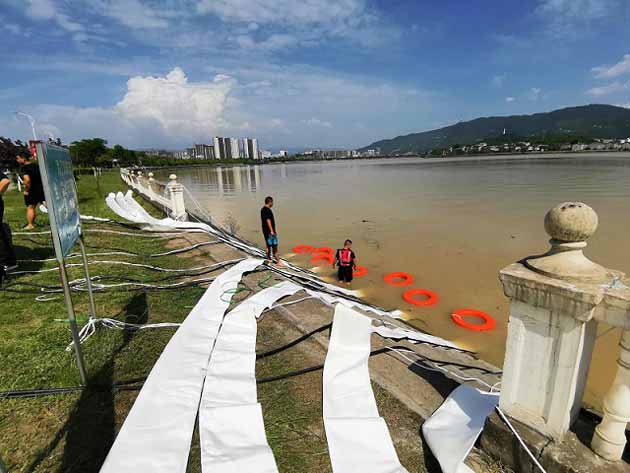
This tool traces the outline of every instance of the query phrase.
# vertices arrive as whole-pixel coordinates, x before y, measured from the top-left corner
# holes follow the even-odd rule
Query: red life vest
[[[340,266],[345,266],[343,267],[350,266],[352,263],[352,251],[349,249],[344,248],[339,250],[339,258]]]

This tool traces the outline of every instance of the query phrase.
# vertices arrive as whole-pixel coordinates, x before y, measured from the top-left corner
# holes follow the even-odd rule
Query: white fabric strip
[[[101,469],[101,473],[185,473],[195,420],[199,405],[205,375],[213,344],[233,292],[225,293],[229,289],[235,288],[244,273],[252,271],[263,262],[258,259],[247,259],[218,276],[212,283],[167,345],[151,371],[123,425]]]
[[[402,313],[398,310],[390,311],[386,311],[340,297],[323,292],[309,289],[304,289],[308,294],[320,300],[329,305],[339,304],[349,308],[355,307],[365,311],[373,312],[378,315],[396,318],[400,318]],[[342,291],[343,288],[339,288],[335,286],[327,284],[322,285],[333,290],[342,292],[349,295],[354,295],[354,292],[346,290]]]
[[[258,402],[255,375],[257,320],[265,309],[272,306],[277,300],[296,293],[302,288],[290,282],[283,282],[258,293],[241,303],[225,317],[212,354],[204,385],[199,417],[202,471],[206,473],[278,473],[274,457],[266,439],[261,406]]]
[[[417,331],[398,327],[381,326],[379,327],[374,327],[373,331],[381,336],[381,337],[398,340],[402,339],[406,339],[412,342],[424,342],[446,347],[458,349],[462,350],[463,349],[451,342],[444,339]]]
[[[390,435],[384,420],[380,417],[370,382],[368,362],[370,352],[372,328],[370,319],[343,305],[336,305],[331,337],[325,362],[323,378],[323,411],[325,427],[333,473],[407,473],[399,461]]]
[[[466,385],[462,385],[455,389],[440,407],[422,426],[423,435],[432,452],[440,464],[443,473],[474,473],[464,462],[483,428],[486,418],[497,405],[499,400],[499,393],[487,393]]]

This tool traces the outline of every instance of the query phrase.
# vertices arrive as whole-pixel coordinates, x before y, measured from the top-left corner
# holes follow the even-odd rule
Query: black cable
[[[329,323],[318,328],[292,341],[281,347],[256,355],[257,360],[265,358],[282,352],[306,340],[316,334],[324,331],[332,327],[332,323]]]
[[[302,369],[290,372],[280,375],[263,378],[257,380],[257,384],[262,384],[276,381],[298,376],[316,371],[322,370],[324,368],[324,364],[318,365]],[[385,347],[370,352],[369,357],[375,356],[386,352],[390,351],[390,347]]]
[[[127,391],[134,390],[140,390],[143,385],[134,383],[146,380],[146,376],[145,378],[138,378],[125,381],[108,386],[95,384],[87,386],[76,386],[53,388],[19,390],[0,392],[0,400],[4,399],[25,398],[32,398],[51,395],[65,394],[82,391],[86,389],[97,391],[115,391],[123,390]]]

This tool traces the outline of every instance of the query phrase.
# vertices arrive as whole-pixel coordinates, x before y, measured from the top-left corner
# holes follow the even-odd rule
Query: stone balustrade
[[[187,220],[187,214],[185,206],[184,193],[184,186],[177,182],[177,177],[174,173],[169,176],[169,182],[166,184],[161,183],[155,179],[152,171],[145,177],[142,171],[127,170],[123,168],[120,172],[122,180],[133,189],[140,194],[164,208],[170,217],[176,220],[184,221]]]
[[[500,407],[505,413],[558,442],[562,440],[579,413],[590,365],[599,321],[622,329],[621,349],[615,382],[605,398],[603,420],[596,430],[591,447],[598,454],[608,460],[615,461],[621,458],[626,443],[625,430],[630,418],[630,288],[624,284],[625,274],[605,268],[589,260],[583,253],[587,241],[597,230],[598,218],[594,210],[582,203],[564,203],[549,211],[545,219],[545,228],[550,237],[551,248],[544,254],[527,258],[500,271],[500,277],[506,296],[511,299],[507,342],[500,401]]]

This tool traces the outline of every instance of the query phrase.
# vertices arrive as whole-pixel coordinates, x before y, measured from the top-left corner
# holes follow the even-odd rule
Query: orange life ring
[[[321,253],[333,255],[334,251],[331,247],[318,247],[320,248],[315,248],[313,251],[313,253],[317,254]]]
[[[410,289],[412,290],[405,291],[403,295],[403,299],[407,302],[413,305],[420,306],[431,306],[437,304],[439,298],[437,294],[431,291],[423,289]],[[420,295],[427,298],[419,300],[414,297]]]
[[[368,270],[366,267],[358,265],[354,270],[353,273],[354,278],[355,277],[362,277],[368,274]]]
[[[314,252],[315,248],[309,245],[299,245],[293,248],[293,252],[299,254],[309,254]]]
[[[469,330],[476,331],[486,331],[493,330],[496,326],[496,321],[488,314],[479,310],[473,309],[457,309],[452,312],[451,317],[454,323]],[[463,317],[476,317],[483,320],[483,324],[474,324],[466,321]]]
[[[384,276],[384,281],[388,284],[394,286],[405,286],[413,284],[414,279],[412,275],[408,273],[404,272],[394,272]]]
[[[323,253],[319,253],[321,254],[316,254],[312,257],[311,262],[313,264],[317,264],[323,261],[326,261],[327,263],[332,265],[334,262],[334,258],[331,254]]]

